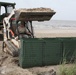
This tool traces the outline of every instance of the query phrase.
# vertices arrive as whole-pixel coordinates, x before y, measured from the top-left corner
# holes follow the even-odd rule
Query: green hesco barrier
[[[44,38],[45,44],[43,53],[43,57],[44,61],[43,60],[44,65],[49,65],[52,64],[50,65],[54,64],[52,65],[56,64],[60,64],[62,57],[62,44],[60,40],[56,38],[46,38],[45,40]]]
[[[19,56],[20,54],[19,58],[19,62],[20,66],[24,68],[28,67],[39,66],[49,65],[54,64],[59,64],[61,62],[62,54],[61,44],[59,40],[55,39],[39,39],[35,38],[33,39],[21,39],[21,47],[20,52]]]
[[[71,62],[75,61],[76,57],[76,38],[62,38],[63,46],[62,45],[63,49],[63,60],[65,60],[67,62]]]
[[[42,49],[43,47],[42,40],[36,39],[21,39],[21,46],[19,60],[20,66],[24,68],[36,66],[42,66]]]
[[[76,38],[45,38],[41,39],[35,38],[31,38],[27,39],[29,38],[23,39],[25,38],[21,39],[21,44],[19,58],[19,63],[22,68],[32,67],[37,66],[51,65],[54,64],[52,65],[57,64],[58,64],[62,62],[62,60],[66,60],[66,62],[73,62],[71,61],[75,60],[76,56]]]

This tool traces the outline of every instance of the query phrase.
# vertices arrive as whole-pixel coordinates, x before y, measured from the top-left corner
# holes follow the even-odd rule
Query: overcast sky
[[[48,7],[55,10],[53,11],[56,11],[56,14],[51,18],[54,20],[76,20],[76,0],[0,0],[1,1],[11,2],[15,2],[16,3],[16,7],[17,9],[20,8],[30,8],[43,7]]]

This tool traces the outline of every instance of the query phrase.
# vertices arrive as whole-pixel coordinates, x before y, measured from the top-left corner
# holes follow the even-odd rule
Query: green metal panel
[[[43,60],[44,65],[49,65],[54,64],[52,65],[57,64],[59,64],[61,62],[62,56],[62,45],[61,41],[55,38],[49,38],[45,39],[45,48],[43,52],[45,52],[42,54],[44,54],[43,58],[44,56],[44,62]]]
[[[67,60],[65,61],[68,62],[73,62],[76,58],[76,38],[65,38],[67,39],[63,38],[62,41],[63,39],[63,59]]]
[[[21,44],[20,57],[19,61],[20,59],[20,66],[24,68],[29,67],[38,66],[42,66],[42,41],[38,39],[22,39],[21,42],[22,40]]]
[[[20,66],[24,68],[28,67],[41,66],[46,65],[58,64],[63,61],[62,60],[62,59],[66,59],[66,61],[69,61],[75,58],[76,56],[76,38],[45,38],[41,39],[35,38],[28,38],[30,39],[27,38],[25,39],[21,39],[21,45],[20,49],[19,60]]]
[[[60,41],[61,40],[55,39],[57,38],[51,39],[53,38],[48,39],[50,38],[44,39],[39,39],[33,38],[35,39],[21,39],[21,44],[20,55],[19,59],[20,57],[19,62],[20,60],[20,66],[24,68],[29,67],[38,66],[49,65],[53,64],[57,64],[61,62],[62,54],[62,45]]]

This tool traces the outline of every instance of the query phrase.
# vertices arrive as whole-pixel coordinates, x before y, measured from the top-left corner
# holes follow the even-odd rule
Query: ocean
[[[62,29],[76,29],[76,21],[72,21],[64,20],[51,20],[49,21],[43,21],[39,22],[41,21],[37,22],[39,21],[34,21],[33,24],[33,28],[38,29],[45,29],[54,28],[59,29],[57,28]]]

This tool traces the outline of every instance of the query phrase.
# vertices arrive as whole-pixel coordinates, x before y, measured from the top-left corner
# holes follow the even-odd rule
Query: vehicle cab
[[[3,26],[3,23],[2,22],[4,17],[7,17],[15,7],[15,3],[10,3],[4,2],[0,2],[0,28],[4,27]]]

